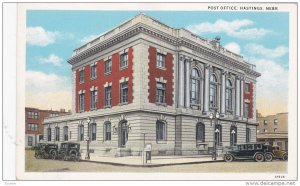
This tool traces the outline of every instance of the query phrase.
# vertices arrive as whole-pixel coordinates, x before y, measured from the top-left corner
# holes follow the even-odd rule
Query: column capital
[[[212,69],[212,65],[211,65],[207,63],[205,65],[205,69]]]
[[[179,54],[179,61],[184,61],[185,57],[183,54]]]
[[[230,73],[226,70],[221,70],[221,74],[224,75],[228,75]]]

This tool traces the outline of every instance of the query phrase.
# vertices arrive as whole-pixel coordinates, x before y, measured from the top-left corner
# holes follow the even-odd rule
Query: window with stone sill
[[[92,109],[90,110],[96,110],[97,108],[97,94],[98,96],[97,92],[99,91],[95,90],[93,91],[91,91],[91,104],[90,102],[91,106],[90,108]]]
[[[228,78],[226,82],[225,98],[225,107],[226,111],[230,111],[229,112],[233,110],[232,107],[233,93],[232,95],[233,90],[232,83]]]
[[[159,104],[164,104],[165,102],[166,86],[166,84],[165,83],[157,82],[156,85],[156,103]]]
[[[166,123],[162,121],[157,121],[156,126],[156,139],[158,142],[161,141],[166,141],[167,137],[166,136]]]
[[[84,83],[84,70],[80,70],[79,73],[79,83]]]
[[[124,82],[120,84],[120,102],[121,104],[125,104],[128,103],[128,82]]]
[[[105,64],[104,73],[107,74],[111,73],[112,67],[112,63],[111,59],[109,59],[105,61]]]
[[[78,128],[78,133],[79,135],[78,134],[79,141],[84,141],[84,125],[79,125]]]
[[[250,83],[245,83],[245,90],[243,90],[247,93],[251,92],[250,91]]]
[[[199,106],[195,108],[199,109],[200,101],[200,95],[199,97],[200,91],[200,75],[198,70],[194,68],[193,67],[191,74],[191,83],[190,87],[191,85],[190,95],[191,105],[195,106]]]
[[[107,86],[109,87],[105,87],[104,94],[105,92],[105,103],[104,104],[105,108],[112,106],[111,105],[111,98],[112,100],[111,95],[111,86]]]
[[[196,126],[196,141],[197,143],[201,143],[205,142],[205,125],[202,123],[198,123]]]
[[[55,141],[60,141],[60,128],[59,127],[55,127]]]
[[[89,68],[91,69],[90,78],[91,79],[96,79],[97,75],[97,70],[96,65],[93,65]]]
[[[78,100],[79,98],[78,105],[79,112],[83,112],[84,110],[84,94],[79,94],[79,97]]]
[[[51,127],[47,128],[47,141],[51,141],[51,128],[49,128]]]
[[[128,67],[128,53],[127,52],[120,55],[120,68],[122,69]]]
[[[92,123],[90,129],[90,133],[91,141],[95,141],[96,139],[96,133],[97,127],[96,123]]]
[[[68,141],[68,136],[69,138],[68,133],[68,127],[66,126],[65,125],[63,129],[64,131],[64,141]]]
[[[105,123],[104,126],[104,132],[105,130],[104,137],[105,142],[106,141],[110,141],[111,139],[111,123]]]
[[[159,68],[165,68],[165,55],[161,53],[157,53],[156,60],[156,66]]]
[[[210,84],[209,99],[210,107],[212,108],[216,108],[217,106],[217,79],[215,75],[213,74],[211,74],[210,79]]]

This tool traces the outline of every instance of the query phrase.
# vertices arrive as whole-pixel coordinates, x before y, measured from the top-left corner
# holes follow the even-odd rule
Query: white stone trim
[[[104,62],[108,60],[112,59],[112,56],[109,56],[104,58]]]
[[[85,90],[80,90],[79,89],[78,94],[85,94]]]
[[[125,49],[119,52],[120,56],[121,55],[125,53],[128,53],[128,49],[129,48]]]
[[[158,77],[160,78],[156,78],[154,79],[158,82],[164,83],[167,83],[167,79],[166,81],[163,77]]]
[[[90,67],[97,65],[98,62],[94,62],[90,64]]]
[[[249,99],[245,99],[244,102],[246,103],[250,103],[250,100]]]
[[[85,68],[86,67],[82,67],[78,69],[79,71],[83,71]]]
[[[112,82],[106,82],[104,85],[105,88],[109,86],[112,86]]]
[[[129,81],[129,77],[123,77],[119,80],[119,84],[120,83],[128,82]]]
[[[96,86],[97,87],[93,86],[90,88],[90,91],[98,90],[98,87]]]

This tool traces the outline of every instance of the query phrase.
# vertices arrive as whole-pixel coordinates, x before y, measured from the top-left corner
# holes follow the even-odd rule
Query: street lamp
[[[235,135],[236,133],[234,129],[231,131],[232,139],[232,145],[235,145]]]
[[[88,130],[86,139],[87,143],[87,149],[85,159],[88,160],[90,159],[89,145],[90,139],[90,123],[91,121],[89,117],[87,120]]]
[[[215,139],[219,132],[220,132],[219,129],[216,128],[217,123],[219,118],[220,118],[220,116],[219,111],[218,113],[215,109],[214,112],[215,113],[210,113],[209,117],[211,120],[211,127],[213,122],[212,122],[214,119],[214,127],[213,142],[213,150],[212,159],[215,160],[216,160],[216,139]]]

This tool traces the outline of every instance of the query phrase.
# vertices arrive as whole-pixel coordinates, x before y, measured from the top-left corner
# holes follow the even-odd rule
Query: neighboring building
[[[45,110],[41,110],[36,108],[32,108],[26,107],[25,110],[25,147],[31,147],[36,145],[39,141],[43,140],[44,127],[43,126],[44,118],[49,117],[56,117],[60,115],[64,115],[68,113],[63,109],[59,111]]]
[[[270,115],[265,117],[261,116],[262,117],[257,118],[259,124],[257,128],[257,141],[266,142],[267,142],[272,145],[276,145],[280,146],[282,150],[288,150],[288,113],[279,113],[275,115]]]
[[[72,66],[72,73],[73,83],[72,88],[72,115],[46,119],[44,125],[44,134],[49,141],[54,142],[73,141],[81,143],[81,147],[85,152],[88,133],[87,117],[91,119],[90,126],[90,145],[95,154],[111,156],[139,155],[145,144],[152,143],[152,155],[206,154],[212,149],[215,136],[218,149],[237,143],[256,142],[256,78],[261,75],[255,71],[255,66],[245,61],[242,56],[229,51],[220,45],[219,38],[211,41],[206,40],[184,29],[174,29],[150,17],[140,14],[81,47],[75,50],[72,57],[68,61]],[[218,109],[221,115],[216,135],[208,115]]]

